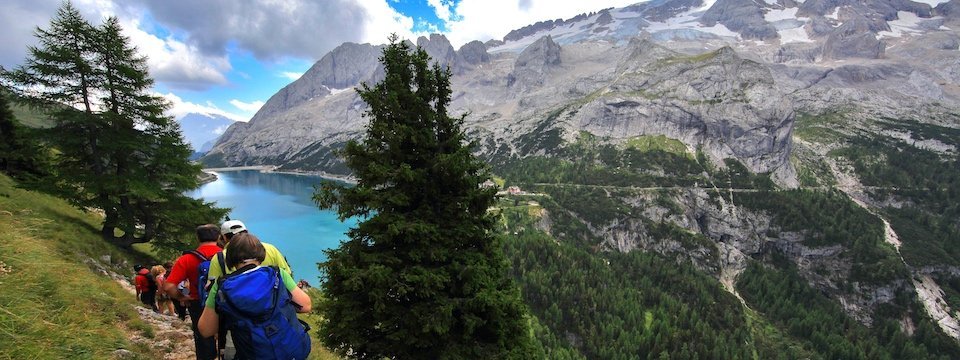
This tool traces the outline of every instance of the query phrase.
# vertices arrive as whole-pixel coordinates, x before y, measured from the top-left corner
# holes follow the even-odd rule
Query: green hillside
[[[60,358],[99,359],[110,358],[116,349],[128,349],[139,358],[150,359],[161,355],[129,341],[125,331],[141,332],[149,338],[153,330],[137,316],[135,297],[110,278],[98,275],[93,262],[102,256],[109,255],[110,263],[99,265],[126,276],[131,275],[133,263],[143,259],[108,245],[99,238],[95,230],[100,221],[96,215],[79,211],[57,198],[16,188],[14,183],[8,176],[0,175],[0,239],[0,285],[0,359],[47,359]]]
[[[143,254],[127,252],[103,241],[97,231],[101,218],[97,214],[80,211],[58,198],[17,188],[15,182],[5,175],[0,174],[0,239],[0,296],[0,359],[107,359],[115,357],[114,352],[121,348],[130,351],[135,359],[161,359],[169,349],[149,347],[131,342],[129,338],[135,334],[149,339],[156,337],[154,329],[140,318],[135,308],[140,305],[134,295],[100,271],[107,270],[132,278],[132,264],[156,262]],[[321,347],[315,336],[310,359],[319,360],[337,359],[335,355]],[[316,329],[320,319],[317,315],[309,314],[302,317]],[[320,296],[312,291],[316,303]]]
[[[53,125],[53,120],[51,119],[40,111],[27,106],[14,103],[11,106],[15,118],[25,126],[33,128],[47,128]]]

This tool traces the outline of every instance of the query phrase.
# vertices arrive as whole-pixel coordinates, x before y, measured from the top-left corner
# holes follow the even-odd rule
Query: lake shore
[[[332,174],[321,171],[292,171],[288,170],[278,171],[276,166],[268,165],[262,166],[246,166],[232,167],[210,168],[201,169],[206,173],[211,174],[215,177],[211,181],[216,180],[216,173],[219,172],[240,171],[249,170],[257,170],[264,173],[276,173],[307,176],[318,176],[325,179],[338,181],[350,184],[356,184],[357,180],[351,176],[347,176]]]

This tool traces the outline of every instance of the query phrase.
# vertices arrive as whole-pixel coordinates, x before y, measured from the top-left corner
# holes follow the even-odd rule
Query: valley
[[[960,144],[960,35],[955,3],[786,1],[664,1],[648,2],[535,24],[513,31],[501,40],[468,43],[456,51],[442,34],[419,38],[415,43],[452,71],[452,114],[464,114],[467,130],[476,141],[475,150],[508,185],[547,195],[535,200],[541,207],[503,204],[504,239],[515,277],[539,323],[537,339],[558,358],[616,358],[637,353],[684,358],[931,358],[960,356],[956,309],[960,308],[960,256],[954,249],[960,238],[960,165],[957,149]],[[284,170],[348,173],[334,152],[362,132],[364,107],[350,87],[378,80],[382,70],[370,61],[378,46],[346,43],[319,60],[307,76],[281,90],[250,123],[233,125],[202,161],[211,166],[272,165]],[[694,349],[682,347],[691,331],[711,346]],[[722,319],[710,318],[717,312],[730,315]],[[685,321],[666,315],[679,312]]]

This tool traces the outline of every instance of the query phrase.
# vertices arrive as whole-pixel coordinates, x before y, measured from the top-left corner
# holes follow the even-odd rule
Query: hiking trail
[[[190,319],[181,320],[174,315],[162,315],[157,313],[141,304],[136,304],[135,308],[140,318],[153,329],[153,336],[149,336],[148,332],[137,329],[125,329],[125,333],[132,344],[144,345],[152,349],[155,354],[163,354],[162,360],[191,360],[196,358]],[[124,288],[133,297],[135,293],[135,288],[126,277],[116,274],[110,274],[112,278]],[[125,357],[120,353],[122,349],[114,353],[117,358]]]

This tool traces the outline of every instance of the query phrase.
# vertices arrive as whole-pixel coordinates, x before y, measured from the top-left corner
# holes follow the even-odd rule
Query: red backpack
[[[151,291],[156,288],[156,284],[151,275],[149,269],[144,268],[144,269],[139,270],[135,277],[135,284],[137,291],[141,292],[146,292]]]

